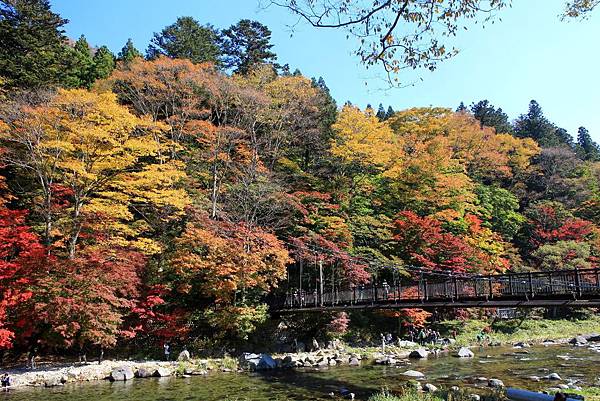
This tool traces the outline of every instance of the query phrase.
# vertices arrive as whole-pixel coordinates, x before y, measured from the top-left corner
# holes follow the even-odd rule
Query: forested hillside
[[[163,341],[212,341],[216,343],[244,340],[269,317],[264,296],[286,285],[288,267],[303,262],[308,275],[320,259],[344,286],[360,283],[387,266],[418,266],[448,271],[476,273],[584,268],[594,266],[600,251],[600,149],[583,126],[574,137],[548,118],[535,100],[513,121],[501,110],[485,100],[453,109],[434,107],[403,110],[337,105],[322,78],[310,78],[277,63],[267,26],[246,19],[222,31],[185,16],[155,35],[144,57],[129,39],[117,57],[106,47],[92,48],[83,36],[73,43],[61,31],[66,21],[52,11],[46,0],[0,1],[0,175],[0,348],[21,351],[35,347],[51,350],[157,344]]]

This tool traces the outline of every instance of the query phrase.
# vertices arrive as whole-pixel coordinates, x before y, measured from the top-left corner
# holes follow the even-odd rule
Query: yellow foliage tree
[[[185,191],[177,187],[177,183],[185,176],[179,163],[170,160],[166,151],[174,146],[164,136],[167,127],[135,116],[118,103],[113,93],[94,93],[83,90],[60,90],[48,105],[24,109],[21,118],[12,122],[8,129],[4,130],[3,140],[23,145],[26,138],[35,138],[36,142],[23,149],[18,147],[11,159],[24,166],[28,166],[38,173],[52,178],[39,180],[47,183],[48,198],[52,198],[51,193],[57,184],[68,190],[70,216],[61,219],[62,233],[69,257],[73,258],[83,230],[101,227],[105,241],[120,245],[137,245],[148,253],[158,252],[159,247],[152,239],[139,237],[149,230],[147,219],[138,219],[140,215],[145,217],[147,208],[168,209],[167,215],[181,214],[188,201]]]
[[[333,128],[337,136],[331,146],[331,153],[347,162],[356,163],[362,166],[372,166],[379,170],[383,170],[390,167],[390,164],[395,163],[402,157],[401,141],[396,137],[387,123],[381,122],[371,111],[363,112],[354,106],[346,105],[341,111]]]

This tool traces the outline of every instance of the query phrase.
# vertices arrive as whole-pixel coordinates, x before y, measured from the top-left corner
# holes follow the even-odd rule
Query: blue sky
[[[292,69],[298,68],[307,76],[322,76],[340,104],[348,100],[361,106],[371,103],[375,108],[380,102],[397,110],[417,106],[442,106],[455,108],[462,100],[467,104],[484,98],[504,110],[512,119],[525,112],[529,101],[536,98],[548,118],[574,135],[580,125],[587,127],[596,141],[600,141],[600,9],[587,21],[562,22],[558,17],[566,0],[513,0],[513,7],[501,11],[502,20],[483,28],[478,25],[460,34],[455,44],[462,52],[453,59],[445,62],[435,71],[406,72],[400,76],[404,82],[417,82],[413,87],[390,89],[381,80],[376,69],[365,70],[351,53],[356,44],[341,31],[317,29],[301,24],[291,32],[289,26],[296,22],[296,18],[281,8],[260,9],[257,0],[107,0],[100,1],[51,0],[52,8],[70,21],[66,28],[68,35],[75,38],[84,33],[92,45],[106,45],[116,53],[130,36],[141,51],[145,50],[152,34],[175,21],[178,16],[191,15],[202,23],[210,23],[217,28],[226,28],[242,18],[257,19],[273,31],[272,41],[280,63],[288,63]]]

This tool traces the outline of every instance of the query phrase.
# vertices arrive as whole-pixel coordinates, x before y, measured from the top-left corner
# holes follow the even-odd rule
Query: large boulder
[[[135,372],[135,377],[140,378],[148,378],[153,376],[153,371],[149,369],[142,367]]]
[[[183,350],[183,351],[179,353],[177,360],[181,362],[185,362],[190,361],[191,357],[191,356],[188,350]]]
[[[474,354],[469,348],[465,347],[461,347],[458,351],[456,355],[457,357],[464,358],[470,358],[474,357]]]
[[[258,363],[260,362],[261,356],[261,355],[254,353],[243,353],[240,358],[240,365],[243,367],[253,370],[257,369]]]
[[[550,380],[562,380],[562,378],[556,373],[550,373],[546,378]]]
[[[408,377],[418,378],[421,378],[425,376],[422,372],[417,371],[413,370],[408,370],[404,372],[401,374]]]
[[[414,350],[409,354],[409,358],[417,359],[421,359],[429,357],[428,356],[428,351],[425,349],[423,348],[419,348],[421,349]]]
[[[349,365],[352,366],[360,366],[361,363],[360,360],[354,357],[349,360]]]
[[[433,393],[438,391],[438,389],[435,385],[428,383],[427,383],[423,386],[423,390],[426,392]]]
[[[274,369],[278,366],[277,365],[276,361],[268,354],[261,354],[260,358],[256,367],[258,369],[263,370],[270,369]]]
[[[577,336],[570,340],[570,343],[574,345],[578,345],[587,344],[588,340],[583,336]]]
[[[122,366],[120,367],[114,368],[111,372],[109,378],[112,381],[123,381],[130,380],[134,378],[134,373],[131,367],[127,366]]]

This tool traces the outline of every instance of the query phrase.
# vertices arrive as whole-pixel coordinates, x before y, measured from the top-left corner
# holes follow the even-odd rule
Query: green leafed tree
[[[63,71],[63,57],[66,38],[62,28],[68,21],[52,11],[48,0],[1,0],[0,5],[0,75],[6,79],[8,86],[19,87],[37,87],[56,84],[60,84]]]
[[[486,100],[482,100],[472,104],[470,108],[475,118],[480,121],[481,126],[486,126],[495,128],[497,133],[509,133],[513,131],[507,115],[501,108],[496,108]],[[463,109],[465,105],[461,103]]]
[[[478,204],[482,219],[485,223],[496,232],[502,235],[505,240],[511,240],[518,232],[525,220],[524,216],[519,213],[519,202],[516,196],[509,191],[505,189],[493,186],[479,185],[476,189]]]
[[[378,120],[383,121],[385,118],[385,111],[384,107],[382,103],[380,103],[378,107],[378,112],[377,110],[376,116],[380,119]]]
[[[561,144],[561,142],[556,134],[557,127],[548,120],[544,115],[541,107],[537,101],[531,100],[529,104],[529,108],[527,113],[520,116],[515,122],[515,127],[514,127],[516,136],[522,138],[531,138],[535,140],[543,147],[557,146]]]
[[[395,112],[391,105],[389,105],[385,115],[384,120],[387,120],[392,117],[395,113]]]
[[[109,50],[107,46],[103,46],[98,49],[94,55],[93,60],[93,79],[102,79],[107,78],[111,74],[115,67],[115,57],[113,53]]]
[[[270,43],[271,37],[271,31],[264,25],[257,21],[253,21],[246,19],[242,19],[236,24],[222,31],[222,49],[224,56],[224,65],[228,68],[233,68],[235,73],[246,74],[257,64],[272,63],[278,58],[271,50],[274,45]]]
[[[160,33],[155,33],[151,41],[146,54],[149,59],[153,59],[163,55],[173,58],[188,59],[195,63],[208,62],[218,63],[221,53],[218,44],[218,32],[210,25],[201,25],[195,18],[189,17],[179,17],[176,22],[166,27]]]
[[[135,47],[133,42],[131,38],[129,38],[126,43],[118,54],[118,60],[123,62],[128,63],[138,57],[142,57],[142,53]]]
[[[600,161],[600,148],[597,143],[593,141],[589,132],[585,127],[579,127],[578,131],[577,142],[577,153],[583,160]]]
[[[94,81],[94,60],[92,55],[92,51],[84,35],[81,35],[72,48],[67,49],[65,62],[67,63],[67,67],[65,71],[64,82],[64,86],[72,88],[89,88]]]

